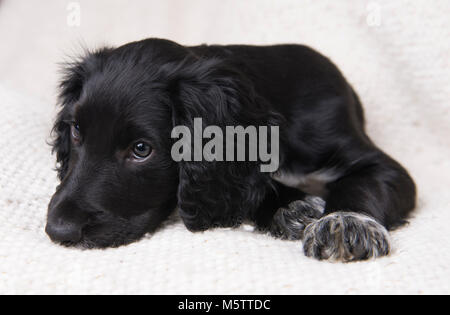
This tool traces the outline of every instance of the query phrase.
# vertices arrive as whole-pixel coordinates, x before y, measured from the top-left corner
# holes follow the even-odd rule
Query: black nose
[[[76,243],[80,241],[82,237],[82,227],[75,224],[68,223],[58,224],[48,222],[45,231],[53,241],[58,242],[69,242]]]
[[[52,241],[62,243],[71,243],[73,244],[78,243],[82,240],[83,234],[83,229],[88,222],[88,217],[86,213],[82,211],[78,203],[69,198],[60,198],[59,195],[55,195],[50,203],[46,226],[45,230]]]

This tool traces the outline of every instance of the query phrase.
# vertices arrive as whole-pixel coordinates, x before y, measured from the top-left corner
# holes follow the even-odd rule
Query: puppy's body
[[[407,172],[397,163],[377,148],[364,133],[363,111],[357,96],[338,70],[327,58],[304,46],[286,45],[262,47],[246,46],[206,46],[186,47],[164,40],[151,39],[114,49],[106,49],[90,54],[69,67],[62,83],[61,101],[64,107],[55,125],[56,135],[55,148],[60,164],[59,173],[62,183],[50,204],[47,231],[54,240],[69,244],[79,243],[96,247],[119,245],[129,242],[156,228],[177,204],[184,223],[193,232],[216,226],[236,226],[246,219],[253,220],[259,229],[271,231],[276,236],[294,239],[306,238],[305,254],[316,257],[355,260],[386,254],[390,250],[384,229],[399,226],[414,207],[416,187]],[[280,126],[280,169],[274,174],[261,173],[257,162],[174,162],[170,157],[170,129],[178,124],[193,129],[193,118],[202,118],[205,124],[220,126]],[[131,145],[140,139],[151,145],[153,152],[150,157],[138,162],[125,158]],[[70,140],[70,123],[76,123],[80,134],[76,141]],[[317,198],[308,197],[307,193],[321,196],[326,201],[319,212]]]

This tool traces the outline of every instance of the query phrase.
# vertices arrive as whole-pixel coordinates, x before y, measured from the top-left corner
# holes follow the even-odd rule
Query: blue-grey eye
[[[133,152],[136,158],[141,159],[148,157],[152,152],[152,148],[147,143],[143,142],[137,142],[133,147]]]
[[[71,126],[71,135],[73,139],[73,140],[77,142],[81,140],[80,128],[79,124],[75,123],[74,122]]]

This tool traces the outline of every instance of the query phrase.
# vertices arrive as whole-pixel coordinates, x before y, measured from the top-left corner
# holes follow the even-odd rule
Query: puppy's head
[[[140,55],[142,51],[127,51],[104,49],[87,55],[80,60],[66,67],[66,75],[61,84],[61,99],[62,109],[58,116],[54,127],[55,137],[53,148],[57,155],[59,177],[61,182],[49,205],[46,231],[53,241],[69,245],[80,244],[86,247],[97,247],[118,246],[135,240],[157,227],[176,206],[176,193],[178,178],[177,167],[170,157],[171,112],[166,93],[158,82],[153,82],[152,78],[158,71],[150,67]]]

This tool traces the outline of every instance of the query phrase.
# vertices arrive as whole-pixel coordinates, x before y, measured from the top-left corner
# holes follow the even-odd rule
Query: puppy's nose
[[[59,242],[69,242],[76,243],[80,241],[82,237],[82,227],[75,224],[68,223],[58,224],[47,223],[45,231],[49,236],[52,241]]]

